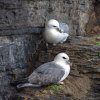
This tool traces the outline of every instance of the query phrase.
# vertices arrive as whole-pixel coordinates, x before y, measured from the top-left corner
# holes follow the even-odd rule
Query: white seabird
[[[17,84],[17,88],[28,87],[38,87],[51,84],[63,84],[63,83],[62,81],[69,75],[70,71],[70,64],[68,55],[64,53],[60,53],[56,55],[53,61],[46,63],[40,66],[36,69],[35,69],[31,75],[29,75],[29,77],[23,79],[18,81],[17,82],[18,86]]]
[[[45,26],[45,30],[43,36],[44,34],[44,38],[47,43],[53,43],[51,44],[56,45],[58,43],[62,43],[66,41],[69,35],[69,28],[67,24],[65,23],[61,23],[54,19],[52,19],[48,21]]]

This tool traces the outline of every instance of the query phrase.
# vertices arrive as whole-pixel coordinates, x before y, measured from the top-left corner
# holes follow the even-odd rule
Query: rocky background
[[[100,0],[0,0],[0,100],[55,100],[100,100]],[[54,56],[60,52],[66,52],[70,57],[70,59],[73,64],[71,68],[71,72],[69,76],[65,81],[65,84],[62,86],[57,86],[55,85],[36,89],[30,88],[25,89],[21,90],[17,90],[16,87],[11,86],[10,83],[11,81],[28,76],[33,70],[41,64],[49,61],[53,60]],[[45,44],[42,38],[42,32],[44,24],[47,20],[53,18],[68,24],[70,29],[70,41],[63,44],[59,44],[55,47],[51,47],[45,52]]]

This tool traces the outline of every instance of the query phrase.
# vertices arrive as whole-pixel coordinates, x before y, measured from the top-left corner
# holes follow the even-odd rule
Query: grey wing
[[[49,63],[44,64],[37,68],[29,77],[29,82],[31,83],[41,85],[39,86],[46,85],[59,82],[61,78],[62,78],[65,73],[65,71],[59,66],[54,63],[49,62]]]
[[[63,33],[69,33],[69,26],[65,23],[60,23],[62,22],[59,23],[60,29],[61,29]]]

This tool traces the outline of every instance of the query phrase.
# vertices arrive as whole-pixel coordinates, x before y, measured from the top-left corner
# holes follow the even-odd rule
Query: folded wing
[[[60,23],[62,22],[59,23],[60,29],[61,29],[63,33],[69,33],[69,26],[65,23]]]
[[[28,80],[30,83],[40,85],[40,86],[45,85],[49,85],[50,84],[59,82],[61,78],[62,78],[65,73],[64,69],[62,68],[58,65],[52,62],[50,62],[45,64],[44,64],[39,67],[29,76]]]

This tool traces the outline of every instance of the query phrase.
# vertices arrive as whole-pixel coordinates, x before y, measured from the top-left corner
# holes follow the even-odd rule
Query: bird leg
[[[48,48],[48,43],[46,43],[46,47]]]
[[[54,44],[53,42],[53,46],[56,46],[55,42]]]
[[[48,43],[46,43],[45,51],[47,52],[48,50]]]
[[[62,44],[64,41],[59,42]]]
[[[64,85],[64,82],[58,82],[58,84],[63,85]]]

